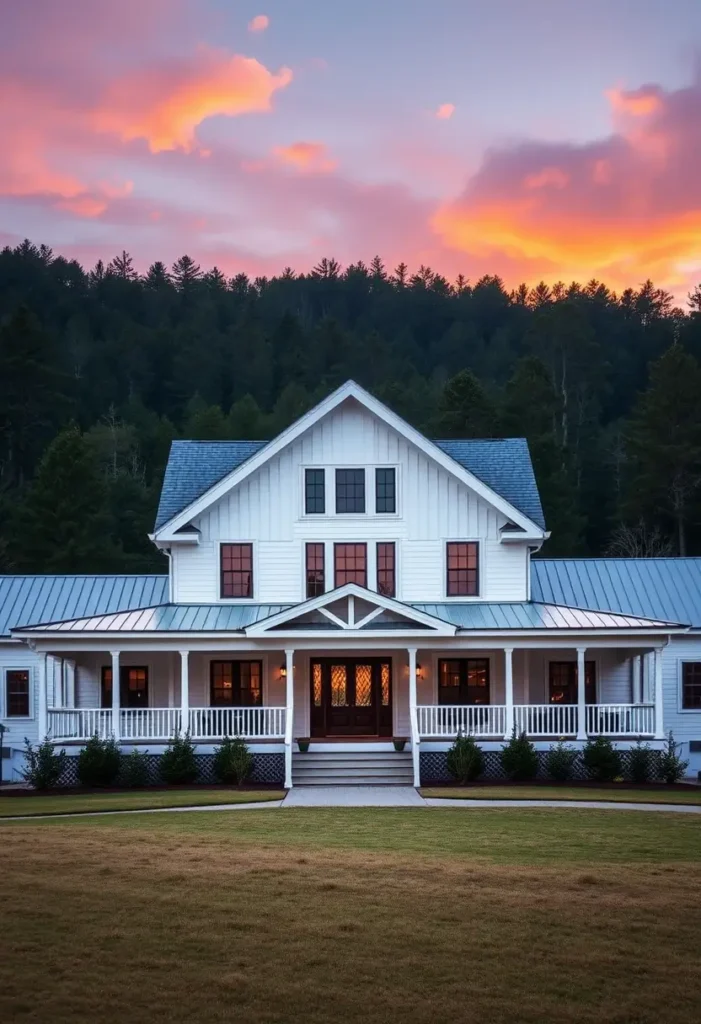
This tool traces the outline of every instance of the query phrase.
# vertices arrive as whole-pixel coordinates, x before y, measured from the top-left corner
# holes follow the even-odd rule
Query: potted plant
[[[308,752],[310,743],[310,738],[298,738],[297,741],[298,747],[300,752],[304,753]]]
[[[393,743],[395,751],[399,752],[403,751],[407,742],[407,737],[393,737]]]

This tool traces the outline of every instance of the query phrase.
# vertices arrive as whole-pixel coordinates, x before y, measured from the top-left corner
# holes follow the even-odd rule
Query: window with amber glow
[[[253,597],[252,574],[252,544],[248,543],[236,544],[221,544],[221,597],[226,598],[249,598]]]
[[[477,596],[479,592],[479,545],[475,542],[447,542],[447,596]]]
[[[347,583],[353,582],[365,588],[367,584],[366,553],[366,547],[365,543],[353,544],[338,543],[334,547],[335,571],[335,587],[339,587]]]
[[[377,592],[385,596],[394,597],[396,592],[395,551],[395,544],[392,542],[381,542],[377,544]]]
[[[468,704],[473,705],[490,704],[489,658],[472,658],[470,659],[441,659],[438,663],[438,690],[439,704],[450,705]]]
[[[212,706],[262,706],[262,661],[212,661],[210,667],[210,681],[211,685],[210,696]]]

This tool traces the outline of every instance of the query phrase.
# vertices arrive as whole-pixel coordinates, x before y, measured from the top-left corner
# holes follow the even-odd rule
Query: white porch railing
[[[120,727],[121,739],[125,741],[150,739],[167,741],[180,727],[180,708],[152,708],[138,708],[120,709]]]
[[[586,730],[588,735],[623,736],[655,736],[655,704],[641,704],[637,705],[623,704],[599,704],[586,706]]]
[[[502,738],[505,732],[506,714],[506,707],[501,705],[417,705],[418,729],[420,737],[453,737],[459,733]]]
[[[103,739],[109,738],[112,733],[112,712],[108,709],[57,709],[49,708],[47,712],[48,728],[48,734],[53,741],[86,740],[96,734]]]
[[[228,736],[240,736],[247,739],[285,739],[286,707],[201,707],[190,709],[189,716],[190,733],[192,740],[221,738]]]
[[[577,719],[578,708],[576,704],[544,704],[540,705],[514,705],[514,721],[517,733],[524,732],[528,735],[537,736],[572,736],[578,734]]]

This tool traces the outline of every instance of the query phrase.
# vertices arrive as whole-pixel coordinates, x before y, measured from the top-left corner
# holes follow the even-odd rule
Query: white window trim
[[[36,682],[34,668],[34,666],[20,665],[17,666],[9,665],[2,668],[2,709],[4,721],[13,722],[17,722],[33,720],[35,716],[34,699],[34,694]],[[8,694],[7,690],[8,680],[7,675],[11,672],[28,672],[28,699],[29,715],[8,715]]]
[[[442,578],[441,587],[442,598],[440,603],[477,603],[486,601],[485,590],[487,564],[486,549],[487,545],[484,538],[472,536],[470,537],[447,537],[441,539],[442,548],[441,565]],[[449,596],[447,592],[447,548],[449,543],[476,543],[478,547],[478,595],[465,595]]]
[[[211,704],[211,685],[212,671],[211,666],[213,662],[249,662],[256,661],[261,662],[262,684],[261,691],[263,708],[277,705],[271,705],[269,699],[269,672],[273,670],[271,664],[279,666],[274,670],[279,673],[280,667],[284,662],[285,656],[283,651],[277,662],[271,652],[254,650],[250,652],[233,652],[221,651],[206,658],[205,696],[206,704],[197,706],[202,706],[206,708],[216,707]],[[230,707],[237,707],[235,704]]]
[[[314,539],[305,537],[302,541],[301,550],[301,601],[303,602],[311,599],[307,594],[307,580],[306,576],[307,570],[307,545],[312,544],[320,544],[324,552],[324,593],[328,592],[329,588],[329,570],[328,541],[325,539]]]
[[[356,461],[315,464],[304,463],[300,465],[299,488],[300,493],[299,506],[299,519],[308,521],[339,520],[347,521],[372,519],[392,521],[401,518],[402,468],[398,462],[381,462],[360,464]],[[365,512],[336,512],[336,470],[353,469],[363,470],[365,475]],[[395,473],[395,513],[376,513],[376,469],[393,469]],[[324,470],[325,513],[306,513],[306,470]]]
[[[453,649],[446,651],[435,651],[431,652],[432,688],[433,705],[438,706],[439,675],[438,664],[440,660],[489,660],[489,679],[490,705],[474,705],[477,706],[494,706],[493,691],[495,677],[494,666],[495,660],[500,653],[503,657],[503,651],[487,650],[482,651],[478,650]],[[417,654],[417,659],[421,664],[421,659]]]
[[[395,553],[395,564],[394,568],[395,574],[395,593],[391,597],[395,600],[401,600],[400,557],[400,550],[401,546],[396,538],[389,538],[383,537],[373,541],[373,548],[374,572],[371,589],[379,593],[378,589],[377,570],[377,546],[382,543],[393,544]]]
[[[376,518],[382,520],[392,520],[400,518],[401,473],[401,468],[400,464],[394,463],[382,464],[378,463],[372,465],[371,470],[372,511],[370,514]],[[395,512],[376,512],[376,470],[393,469],[395,474]]]
[[[543,663],[543,686],[544,704],[549,704],[550,666],[551,662],[571,662],[577,664],[576,649],[573,655],[567,648],[561,652],[555,651],[555,656],[551,656],[551,650],[545,649]],[[601,685],[602,679],[600,650],[596,649],[585,649],[585,662],[595,662],[595,692],[597,705],[601,703]],[[626,702],[608,701],[604,703],[617,704]]]
[[[312,464],[301,466],[300,490],[301,504],[299,519],[318,520],[322,520],[329,516],[329,468],[325,465],[319,465]],[[324,488],[325,512],[306,512],[306,474],[307,470],[319,470],[324,472]]]
[[[366,550],[366,585],[364,589],[373,590],[374,588],[368,585],[373,581],[372,573],[375,571],[376,561],[376,555],[374,549],[375,539],[362,538],[356,539],[351,538],[335,539],[329,541],[332,572],[330,581],[327,581],[326,589],[326,593],[345,585],[345,584],[336,585],[335,548],[337,544],[343,544],[364,545]],[[371,553],[372,555],[372,566],[371,563]]]
[[[258,603],[257,590],[258,590],[259,556],[258,541],[250,539],[237,538],[235,539],[220,539],[217,543],[217,561],[216,565],[217,579],[216,589],[217,595],[217,603],[236,605],[247,605]],[[222,546],[229,544],[249,544],[252,548],[252,565],[253,581],[252,594],[250,598],[235,597],[231,598],[224,597],[221,592],[222,588]]]
[[[677,659],[677,713],[684,715],[701,715],[701,708],[683,708],[683,663],[701,663],[701,658],[687,658],[681,657]]]

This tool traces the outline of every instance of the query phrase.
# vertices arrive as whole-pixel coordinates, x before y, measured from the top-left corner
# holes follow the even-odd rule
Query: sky
[[[326,255],[347,264],[380,255],[390,270],[403,260],[413,273],[422,263],[450,278],[500,274],[508,286],[597,278],[618,291],[650,279],[682,300],[701,279],[701,0],[172,0],[0,0],[0,246],[30,238],[88,266],[127,250],[141,271],[158,258],[169,264],[185,253],[228,274],[273,275],[287,266],[304,273]]]

